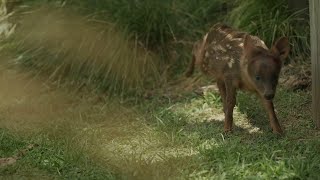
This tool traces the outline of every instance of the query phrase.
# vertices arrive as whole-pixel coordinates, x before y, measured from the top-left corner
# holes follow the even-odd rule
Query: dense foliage
[[[99,61],[92,61],[84,56],[79,56],[81,69],[75,69],[78,74],[70,73],[77,78],[84,72],[83,68],[90,71],[83,76],[89,77],[91,83],[102,80],[99,86],[112,91],[124,91],[130,89],[138,89],[141,93],[145,87],[146,76],[149,82],[160,84],[167,81],[168,77],[180,76],[189,61],[193,42],[198,39],[214,24],[218,22],[224,22],[234,27],[259,36],[270,46],[279,36],[288,36],[292,48],[290,61],[303,62],[309,59],[310,50],[309,41],[309,29],[307,9],[291,11],[288,7],[288,0],[273,0],[269,1],[257,0],[233,0],[229,1],[219,0],[156,0],[136,0],[132,1],[122,0],[70,0],[66,1],[56,0],[47,0],[46,4],[62,6],[84,14],[86,18],[105,22],[105,24],[112,24],[120,33],[119,41],[104,41],[107,47],[101,54]],[[22,51],[33,52],[39,52],[39,47],[43,48],[44,58],[49,51],[42,47],[47,45],[32,43],[35,47],[30,50],[31,46],[26,44]],[[76,45],[82,37],[81,33],[86,31],[78,28],[79,37],[71,39],[74,35],[67,35],[62,41],[74,41]],[[28,64],[35,63],[37,68],[40,61],[34,61],[36,55],[32,54],[28,60]],[[99,45],[95,39],[89,39],[87,46],[91,43],[99,49]],[[67,57],[58,55],[55,59],[60,61],[54,67],[60,67],[61,60]],[[152,69],[153,75],[145,75],[141,69]],[[38,3],[44,5],[43,1],[29,0],[33,4]],[[89,51],[86,56],[90,57],[96,51]],[[114,39],[113,35],[108,34],[105,39]],[[136,57],[137,52],[142,52],[140,56],[132,59],[131,57]],[[76,27],[69,23],[64,27]],[[95,71],[94,67],[106,67]],[[95,35],[96,30],[92,30],[91,37]],[[98,33],[102,32],[104,28],[100,28]],[[94,26],[86,29],[96,29]],[[112,47],[113,42],[118,47]],[[89,64],[89,68],[82,65]],[[47,64],[52,64],[50,59]],[[134,73],[128,73],[130,69]],[[150,77],[158,77],[156,80]],[[52,71],[56,73],[56,68]],[[134,50],[130,51],[131,46]],[[69,66],[76,67],[74,64]],[[81,47],[72,47],[76,49]],[[161,75],[161,81],[158,80]],[[72,54],[77,52],[69,52]],[[153,54],[152,58],[149,54]],[[69,57],[76,58],[76,56]]]
[[[141,42],[146,46],[152,49],[163,50],[172,42],[182,42],[194,40],[204,33],[210,26],[219,21],[223,21],[233,26],[259,36],[269,44],[275,41],[275,38],[282,36],[289,36],[293,47],[293,56],[308,56],[309,52],[308,39],[309,28],[307,18],[304,14],[308,13],[307,9],[296,11],[292,11],[288,9],[288,1],[284,0],[279,1],[277,0],[268,1],[258,0],[234,0],[230,1],[216,0],[202,0],[204,1],[190,0],[186,1],[182,0],[171,0],[157,1],[151,0],[141,1],[111,0],[79,1],[72,0],[69,5],[84,7],[89,11],[101,12],[105,12],[109,18],[123,28],[136,35]]]

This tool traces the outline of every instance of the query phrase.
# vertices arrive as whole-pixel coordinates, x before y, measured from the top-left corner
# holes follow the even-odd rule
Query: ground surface
[[[173,98],[160,96],[151,101],[146,101],[144,105],[130,108],[116,100],[105,99],[101,96],[89,93],[71,91],[69,87],[57,87],[40,77],[35,77],[16,67],[7,67],[7,61],[11,59],[7,57],[1,63],[0,88],[0,120],[2,135],[0,153],[1,157],[11,157],[30,145],[37,145],[11,165],[4,165],[1,170],[2,176],[7,177],[59,178],[70,177],[77,175],[91,177],[93,172],[99,172],[97,179],[108,177],[114,178],[145,179],[187,178],[214,177],[253,177],[256,173],[263,179],[281,177],[285,178],[296,177],[304,179],[306,177],[316,178],[319,170],[319,133],[313,129],[307,110],[303,105],[286,106],[286,104],[303,103],[310,104],[304,92],[292,94],[285,91],[280,91],[280,96],[286,98],[285,102],[278,100],[278,107],[284,110],[279,113],[287,133],[286,137],[277,137],[271,133],[264,113],[253,103],[254,99],[250,95],[244,94],[239,95],[240,102],[235,114],[236,120],[235,133],[226,136],[222,132],[223,117],[219,98],[213,93],[208,93],[203,97],[190,92],[183,98],[171,94]],[[77,165],[82,163],[93,170],[89,172],[84,171],[76,172]],[[249,97],[253,101],[246,101]]]
[[[150,127],[144,123],[143,116],[136,112],[132,109],[122,106],[119,102],[110,100],[106,102],[96,95],[91,95],[84,93],[75,93],[59,88],[53,88],[40,78],[31,76],[14,68],[8,69],[2,65],[1,68],[0,83],[4,85],[0,89],[0,96],[2,100],[0,106],[1,128],[8,129],[22,136],[34,135],[47,136],[59,141],[67,141],[68,145],[76,149],[80,148],[90,152],[88,153],[99,161],[106,162],[117,169],[121,169],[122,173],[149,177],[154,175],[161,176],[161,171],[172,172],[177,170],[163,162],[164,157],[171,158],[188,156],[194,153],[191,149],[185,149],[181,147],[171,145]],[[177,168],[180,166],[172,165]]]

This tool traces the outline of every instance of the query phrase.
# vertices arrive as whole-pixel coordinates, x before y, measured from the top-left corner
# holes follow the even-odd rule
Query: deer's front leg
[[[226,100],[225,107],[226,105],[225,112],[224,130],[226,132],[232,131],[233,117],[233,110],[235,106],[236,102],[236,90],[233,86],[232,80],[225,80],[226,94]]]
[[[283,130],[282,130],[278,120],[275,113],[274,108],[273,102],[270,100],[266,100],[263,98],[262,97],[262,101],[265,108],[268,114],[269,118],[270,125],[273,130],[273,133],[280,134],[282,135],[283,134]]]
[[[217,84],[219,91],[222,101],[223,105],[223,111],[225,114],[226,110],[226,91],[225,82],[223,80],[219,80],[218,79]]]

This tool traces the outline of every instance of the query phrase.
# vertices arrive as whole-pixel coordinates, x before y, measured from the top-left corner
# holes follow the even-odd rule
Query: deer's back
[[[202,69],[206,74],[214,76],[217,79],[233,78],[236,81],[241,81],[241,63],[246,60],[243,57],[243,51],[244,39],[247,33],[235,30],[230,27],[223,24],[217,24],[212,27],[203,40],[204,41],[202,67]],[[261,40],[257,37],[253,36],[253,39],[255,39],[257,46],[260,46],[264,48],[267,48]]]

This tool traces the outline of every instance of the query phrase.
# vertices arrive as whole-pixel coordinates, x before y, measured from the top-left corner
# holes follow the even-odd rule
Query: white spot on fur
[[[213,49],[218,50],[223,52],[227,52],[227,50],[223,47],[220,45],[218,45],[213,47],[215,48]]]
[[[233,58],[230,58],[230,61],[228,63],[229,68],[233,68],[232,67],[234,63],[235,62]]]
[[[225,32],[219,27],[218,29],[219,33],[225,34]]]
[[[216,41],[212,41],[211,43],[212,45],[216,45],[217,44]]]
[[[209,52],[206,52],[205,55],[206,59],[207,58],[210,56]]]
[[[228,38],[229,40],[233,40],[231,39],[233,38],[231,34],[229,34],[225,37]]]
[[[222,59],[224,61],[228,61],[229,59],[229,57],[225,56],[223,56]]]
[[[244,45],[244,43],[240,43],[239,46],[239,47],[243,47]]]

